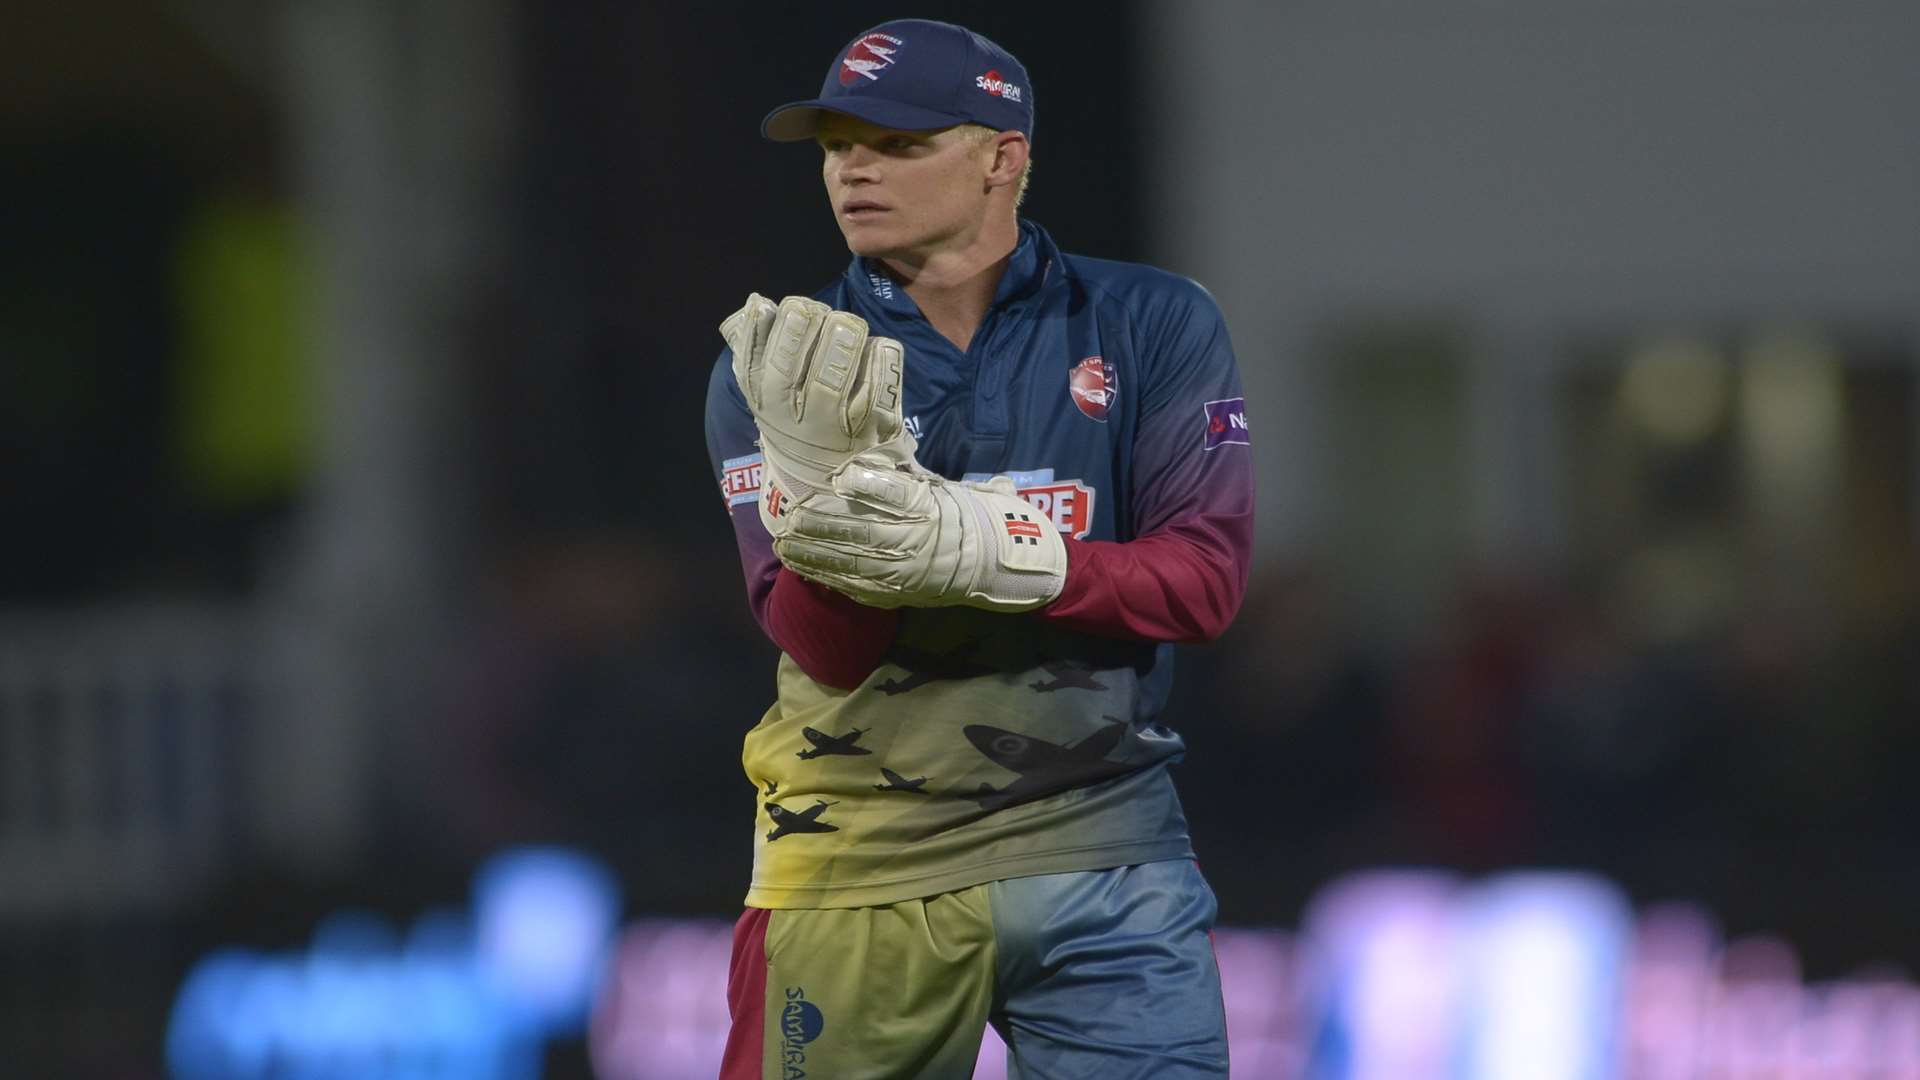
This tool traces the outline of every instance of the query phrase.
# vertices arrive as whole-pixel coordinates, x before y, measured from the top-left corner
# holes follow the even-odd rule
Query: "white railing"
[[[97,915],[169,909],[184,902],[239,853],[249,812],[244,776],[260,689],[251,614],[245,608],[151,607],[38,614],[0,614],[0,921],[60,914]]]

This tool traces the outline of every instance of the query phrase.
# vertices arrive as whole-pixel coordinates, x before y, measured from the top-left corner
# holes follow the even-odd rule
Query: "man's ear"
[[[998,131],[994,136],[990,145],[993,152],[991,167],[986,178],[988,188],[1005,186],[1017,184],[1027,165],[1029,154],[1029,144],[1026,136],[1019,131]]]

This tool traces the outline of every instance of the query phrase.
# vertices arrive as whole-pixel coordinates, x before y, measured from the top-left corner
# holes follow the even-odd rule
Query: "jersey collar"
[[[1048,233],[1038,224],[1026,219],[1018,221],[1019,239],[996,291],[993,306],[997,307],[1032,294],[1046,282],[1059,257],[1058,250]],[[846,274],[850,290],[893,316],[918,316],[918,308],[902,287],[888,276],[880,260],[854,256]]]

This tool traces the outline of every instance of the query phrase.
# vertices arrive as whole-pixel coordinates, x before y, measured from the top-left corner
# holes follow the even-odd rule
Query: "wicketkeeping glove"
[[[770,533],[778,535],[781,509],[830,489],[830,477],[858,453],[916,470],[915,443],[902,424],[901,388],[904,352],[898,340],[870,335],[865,320],[804,297],[787,297],[778,305],[754,292],[719,328],[731,349],[733,373],[759,428],[764,465],[761,516]]]
[[[1052,523],[1019,495],[1008,477],[996,477],[986,483],[954,482],[924,471],[905,471],[884,454],[862,454],[831,475],[833,497],[810,500],[784,509],[773,547],[783,564],[872,607],[929,607],[961,605],[1011,613],[1040,607],[1058,597],[1064,584],[1067,564],[1064,541]]]

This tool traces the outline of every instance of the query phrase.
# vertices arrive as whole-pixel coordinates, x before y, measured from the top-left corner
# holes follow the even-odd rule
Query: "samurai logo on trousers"
[[[807,1045],[820,1037],[825,1028],[825,1019],[821,1010],[805,998],[805,990],[798,985],[785,988],[785,1001],[780,1015],[781,1055],[784,1080],[805,1080],[808,1074],[805,1069]]]

